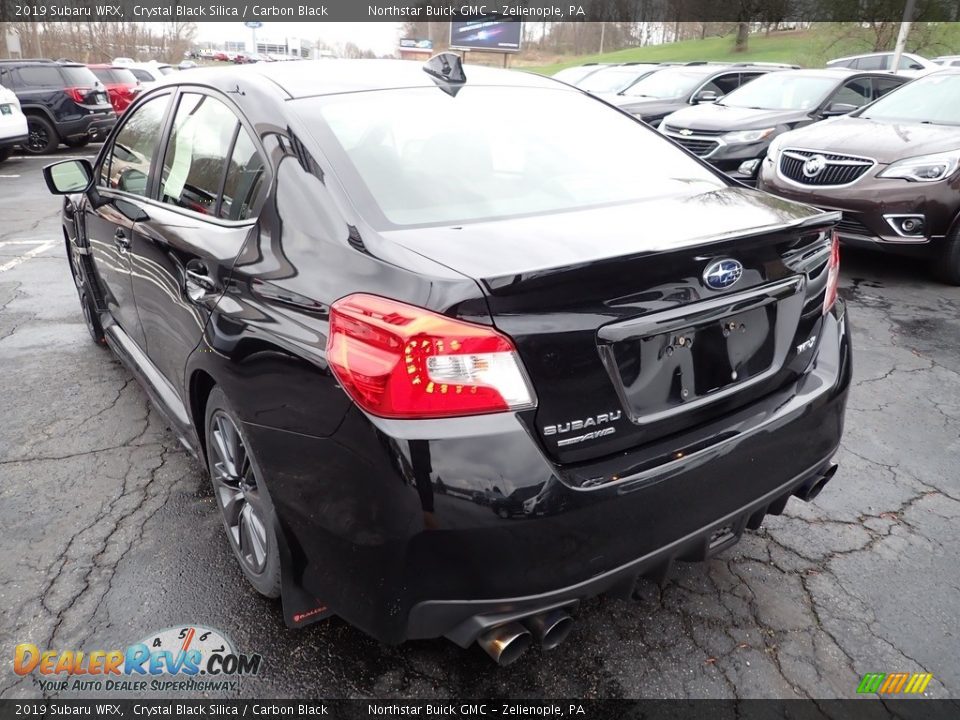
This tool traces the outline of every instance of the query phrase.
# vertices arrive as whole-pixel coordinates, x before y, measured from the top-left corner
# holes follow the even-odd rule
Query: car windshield
[[[904,85],[886,95],[864,109],[858,116],[866,119],[893,122],[913,122],[955,126],[960,125],[960,74],[947,71],[926,76]]]
[[[618,93],[642,76],[651,72],[653,66],[629,66],[625,67],[613,67],[601,70],[587,76],[575,84],[580,88],[589,92],[606,93]]]
[[[777,110],[807,110],[818,106],[837,85],[838,80],[834,78],[786,73],[772,73],[761,77],[739,88],[720,100],[718,104],[732,107]]]
[[[634,97],[648,97],[662,99],[674,99],[684,97],[692,91],[710,75],[701,71],[668,68],[654,73],[642,79],[624,91],[622,95]]]
[[[581,94],[564,90],[466,85],[453,96],[436,88],[389,90],[306,98],[291,103],[331,160],[341,180],[361,207],[371,205],[381,215],[368,218],[374,224],[398,226],[448,224],[560,212],[604,205],[629,203],[673,194],[711,191],[725,186],[722,180],[654,131],[631,118]]]

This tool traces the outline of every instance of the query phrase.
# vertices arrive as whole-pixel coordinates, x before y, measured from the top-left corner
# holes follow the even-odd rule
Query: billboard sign
[[[455,49],[500,52],[506,53],[519,51],[521,47],[522,22],[518,20],[476,20],[472,21],[451,22],[450,47]]]

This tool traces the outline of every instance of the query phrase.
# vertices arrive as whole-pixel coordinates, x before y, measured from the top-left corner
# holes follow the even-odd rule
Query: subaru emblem
[[[743,267],[739,261],[732,259],[722,259],[707,266],[703,273],[703,280],[707,287],[716,290],[720,290],[728,288],[732,286],[742,277]]]

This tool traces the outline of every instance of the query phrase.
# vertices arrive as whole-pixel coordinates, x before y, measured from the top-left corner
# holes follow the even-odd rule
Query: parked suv
[[[27,137],[27,121],[21,110],[19,100],[12,91],[0,85],[0,162],[6,161],[16,146],[26,141]]]
[[[741,182],[754,185],[760,163],[770,142],[779,134],[827,118],[849,113],[869,103],[905,83],[908,79],[881,73],[865,73],[839,68],[831,69],[786,71],[764,76],[738,89],[716,102],[687,107],[666,117],[659,128],[664,134]]]
[[[960,70],[951,67],[910,82],[860,110],[781,135],[772,141],[761,169],[760,187],[777,195],[844,213],[837,230],[844,242],[900,254],[909,254],[932,258],[937,272],[947,282],[960,285],[960,80]]]
[[[879,70],[888,71],[894,71],[900,74],[916,76],[940,69],[939,65],[935,62],[918,55],[909,53],[902,53],[897,69],[893,67],[895,52],[877,52],[844,57],[831,60],[826,63],[827,67],[844,67],[852,69],[875,71]]]
[[[788,69],[795,66],[754,63],[742,63],[728,64],[705,63],[668,67],[661,69],[636,82],[618,95],[607,98],[611,103],[653,125],[657,125],[666,115],[691,105],[713,102],[745,84],[772,71]]]
[[[114,66],[102,64],[88,66],[94,74],[103,84],[107,90],[110,102],[118,115],[122,114],[142,89],[139,82],[130,69],[123,66]]]
[[[839,258],[831,214],[744,188],[648,128],[579,90],[537,75],[461,65],[458,56],[443,53],[428,62],[331,60],[324,74],[301,62],[191,71],[145,93],[129,109],[96,161],[65,160],[44,169],[49,189],[65,196],[62,220],[69,260],[89,331],[117,352],[211,475],[215,505],[242,573],[261,594],[282,597],[286,621],[295,628],[335,614],[386,643],[444,635],[465,647],[475,641],[502,664],[514,659],[533,638],[549,649],[564,639],[579,601],[604,592],[629,596],[638,574],[665,573],[675,560],[705,559],[727,548],[794,497],[812,498],[833,476],[851,369],[845,306],[837,296]]]
[[[81,64],[46,60],[0,60],[0,83],[16,93],[28,123],[28,138],[22,146],[25,151],[32,154],[43,154],[51,152],[62,142],[71,147],[80,147],[91,141],[104,138],[116,123],[116,115],[104,87],[87,67]]]

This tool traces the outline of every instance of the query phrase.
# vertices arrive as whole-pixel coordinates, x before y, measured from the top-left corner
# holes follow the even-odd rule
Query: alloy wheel
[[[229,416],[218,410],[211,419],[212,443],[211,474],[225,526],[238,557],[250,572],[256,575],[262,573],[267,563],[270,539],[265,520],[267,514],[248,450],[236,426]]]
[[[50,136],[46,129],[41,125],[34,123],[29,124],[28,146],[29,150],[38,153],[44,151],[47,147],[50,141]]]

